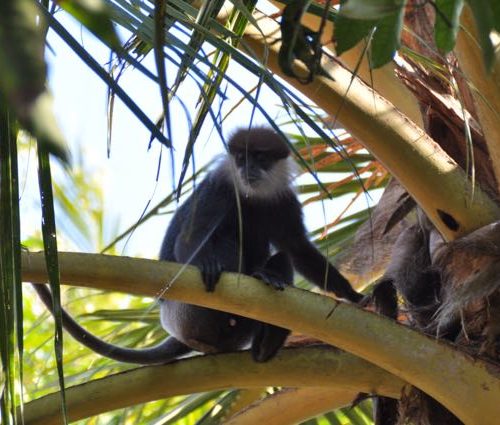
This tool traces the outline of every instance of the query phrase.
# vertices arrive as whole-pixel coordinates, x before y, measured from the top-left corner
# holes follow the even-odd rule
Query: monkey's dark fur
[[[174,215],[166,234],[160,252],[160,260],[191,264],[199,268],[207,291],[213,291],[222,271],[237,272],[257,277],[278,290],[293,283],[293,268],[320,287],[352,302],[358,302],[363,297],[351,288],[349,283],[325,258],[308,239],[303,223],[301,206],[291,186],[292,176],[289,161],[290,150],[285,140],[270,129],[238,130],[230,139],[228,145],[229,152],[215,169],[211,171]],[[240,350],[250,345],[255,361],[267,361],[275,355],[284,342],[289,332],[285,329],[232,314],[170,300],[161,300],[161,323],[171,336],[155,347],[139,350],[122,348],[103,342],[80,327],[67,313],[63,311],[63,326],[80,342],[100,354],[120,361],[145,364],[163,363],[194,350],[207,353]],[[37,285],[37,289],[42,299],[51,308],[50,293],[46,285]]]

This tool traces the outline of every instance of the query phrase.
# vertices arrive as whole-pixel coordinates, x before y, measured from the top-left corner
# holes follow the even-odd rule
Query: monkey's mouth
[[[250,185],[250,186],[254,186],[258,185],[259,181],[259,179],[255,177],[250,177],[246,179],[246,183]]]
[[[255,173],[251,173],[243,172],[241,175],[243,182],[248,185],[252,187],[257,187],[261,179],[260,176]]]

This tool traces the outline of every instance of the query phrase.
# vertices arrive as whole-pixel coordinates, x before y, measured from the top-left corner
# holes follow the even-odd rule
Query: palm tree
[[[0,80],[2,90],[1,171],[1,349],[3,373],[2,419],[5,424],[19,422],[23,410],[26,423],[60,423],[62,418],[79,419],[157,399],[156,405],[123,410],[113,420],[140,423],[171,423],[186,420],[256,423],[262,416],[274,423],[296,423],[349,404],[360,391],[400,399],[403,415],[418,424],[458,420],[470,424],[494,423],[498,410],[499,382],[494,372],[498,359],[496,344],[497,285],[495,279],[497,196],[498,69],[494,43],[500,20],[495,3],[455,2],[370,2],[349,0],[337,11],[327,2],[288,1],[279,26],[269,13],[258,12],[255,1],[232,2],[234,8],[227,9],[222,1],[186,2],[104,0],[92,9],[83,1],[60,2],[65,8],[118,53],[114,74],[104,70],[55,19],[51,3],[19,0],[3,2],[0,25],[7,30],[0,35],[3,57]],[[238,92],[278,130],[282,131],[258,104],[264,86],[278,96],[288,117],[297,157],[318,183],[302,187],[309,203],[322,199],[326,193],[362,195],[356,176],[370,189],[385,185],[388,171],[405,189],[392,182],[373,214],[366,211],[344,216],[318,231],[320,247],[336,258],[355,286],[366,287],[378,278],[373,305],[391,304],[393,320],[322,296],[294,289],[272,296],[249,278],[223,276],[215,297],[205,297],[195,271],[188,268],[167,293],[172,298],[255,317],[332,344],[346,351],[311,345],[302,340],[268,364],[254,364],[245,353],[192,358],[156,368],[127,369],[99,358],[91,371],[83,371],[67,357],[62,362],[61,329],[59,321],[55,338],[59,386],[67,389],[24,404],[16,385],[33,372],[32,359],[23,361],[23,343],[21,281],[50,282],[55,296],[56,316],[60,316],[59,275],[65,284],[155,296],[180,266],[148,260],[57,252],[49,152],[66,161],[68,156],[62,137],[51,123],[44,82],[42,21],[33,16],[38,15],[92,68],[150,131],[153,139],[170,149],[172,144],[170,103],[186,79],[194,77],[199,85],[200,99],[185,152],[178,186],[191,183],[185,177],[194,145],[208,118],[219,132],[223,118],[217,113],[226,85]],[[38,139],[39,183],[42,195],[44,254],[20,252],[16,138],[19,124]],[[119,75],[129,64],[158,83],[164,111],[157,124],[149,119],[120,86]],[[115,334],[119,345],[159,338],[151,319],[127,332],[121,326],[137,317],[134,311],[100,312],[98,317],[122,321]],[[337,134],[340,122],[348,134],[334,143],[323,118],[282,81],[306,95],[327,114]],[[246,90],[228,70],[229,63],[238,63],[257,77],[255,90]],[[362,404],[359,409],[326,414],[323,420],[337,423],[347,416],[354,423],[363,423],[366,413]],[[122,49],[111,22],[129,30],[131,37]],[[28,400],[53,390],[54,381],[45,379],[47,386],[26,391]],[[142,222],[172,204],[174,193],[144,215]],[[336,183],[325,183],[322,171],[351,173]],[[147,53],[155,56],[156,73],[152,75],[140,62]],[[321,45],[328,46],[333,36],[340,59],[323,52]],[[397,307],[391,288],[398,289],[401,301]],[[95,332],[110,332],[102,321]],[[418,203],[418,222],[411,216]],[[54,199],[65,204],[60,190]],[[179,399],[174,396],[204,392]]]

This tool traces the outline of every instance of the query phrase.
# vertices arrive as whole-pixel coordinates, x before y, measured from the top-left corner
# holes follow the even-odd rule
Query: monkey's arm
[[[306,230],[303,223],[301,206],[298,200],[293,195],[293,199],[288,199],[286,208],[281,209],[287,213],[281,219],[282,224],[274,236],[273,242],[279,249],[288,253],[292,259],[295,269],[307,279],[326,291],[332,292],[340,298],[348,300],[354,303],[358,303],[364,296],[354,290],[349,283],[339,272],[308,239]]]
[[[319,287],[327,291],[332,292],[340,298],[348,300],[354,303],[358,303],[364,296],[357,292],[351,287],[349,282],[344,278],[336,268],[331,265],[328,261],[305,236],[302,240],[290,241],[290,254],[295,267],[304,277],[311,281]]]
[[[234,198],[230,193],[231,187],[215,182],[208,176],[198,187],[189,199],[179,209],[175,215],[165,237],[160,255],[160,260],[175,261],[181,263],[194,265],[199,268],[207,291],[213,291],[222,271],[228,269],[228,265],[234,265],[236,261],[236,248],[231,238],[223,238],[217,231],[229,211],[233,206]]]
[[[98,354],[115,360],[129,363],[146,364],[162,364],[176,359],[180,356],[193,351],[192,349],[178,341],[172,337],[168,337],[163,341],[157,345],[150,348],[140,349],[133,349],[120,347],[106,342],[98,338],[79,325],[63,308],[62,310],[62,323],[64,328],[79,342]],[[42,284],[32,284],[42,301],[51,313],[54,314],[51,293],[48,287]]]
[[[269,259],[263,267],[260,267],[252,273],[252,276],[263,281],[267,284],[279,290],[283,290],[287,286],[293,285],[293,267],[289,255],[284,252],[278,252],[269,258]]]

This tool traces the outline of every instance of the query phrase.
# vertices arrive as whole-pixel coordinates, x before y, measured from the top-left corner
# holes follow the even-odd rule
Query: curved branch
[[[461,26],[457,36],[455,52],[459,60],[460,66],[471,86],[481,124],[483,130],[497,180],[500,182],[500,149],[498,141],[500,137],[500,52],[498,48],[498,37],[496,41],[495,63],[490,73],[486,70],[477,34],[476,26],[469,6],[466,4],[461,16]]]
[[[251,388],[277,385],[282,386],[311,386],[341,389],[351,394],[358,392],[374,392],[398,398],[405,382],[359,358],[331,347],[318,347],[283,349],[273,361],[265,363],[255,363],[248,352],[199,356],[159,366],[141,367],[71,387],[66,389],[66,396],[69,419],[73,421],[85,418],[112,410],[146,402],[194,392],[207,391],[234,387]],[[60,394],[57,392],[30,402],[24,405],[24,417],[26,425],[52,425],[61,423]]]
[[[70,253],[59,253],[61,281],[75,285],[153,296],[159,295],[180,301],[226,311],[264,321],[309,335],[350,352],[388,371],[423,390],[444,405],[465,423],[477,425],[490,424],[492,419],[500,417],[500,383],[498,368],[486,362],[468,356],[442,341],[438,341],[370,312],[365,311],[355,306],[338,302],[331,298],[295,288],[288,288],[279,292],[250,277],[227,273],[223,274],[214,294],[205,292],[198,270],[193,267],[158,261],[92,254]],[[22,261],[23,280],[39,283],[45,282],[47,278],[43,253],[23,253]],[[165,285],[169,289],[164,293]]]
[[[406,189],[423,209],[439,231],[447,240],[451,240],[492,222],[500,217],[500,208],[477,186],[473,188],[465,173],[444,151],[432,138],[387,100],[338,63],[330,60],[322,65],[333,78],[317,76],[311,84],[304,85],[295,79],[283,74],[278,64],[279,43],[272,44],[273,39],[263,38],[261,32],[249,26],[245,36],[246,43],[258,54],[264,57],[264,46],[267,46],[267,60],[264,66],[270,69],[313,101],[327,113],[338,118],[339,122],[371,152]],[[275,34],[279,29],[277,23],[262,14],[259,19],[260,30],[266,34]],[[304,66],[297,62],[293,65],[301,69],[307,74]]]
[[[224,422],[224,425],[251,425],[261,423],[271,423],[274,425],[286,425],[300,423],[324,413],[350,404],[355,399],[357,392],[335,388],[322,388],[312,387],[310,388],[286,388],[267,397],[263,400],[254,403]]]
[[[351,71],[356,71],[358,76],[360,77],[384,97],[392,103],[415,123],[423,129],[423,123],[422,116],[418,102],[412,93],[397,77],[395,73],[395,66],[394,62],[390,62],[380,68],[374,69],[370,69],[368,56],[361,41],[357,45],[342,54],[339,58]],[[321,35],[321,44],[327,49],[332,46],[332,36],[334,33],[334,25],[332,21],[326,21],[324,29]],[[319,16],[313,14],[306,11],[301,18],[301,23],[315,31],[319,30],[321,19]],[[286,4],[282,1],[269,0],[273,5],[282,10]],[[334,55],[333,51],[329,50],[330,54]]]

